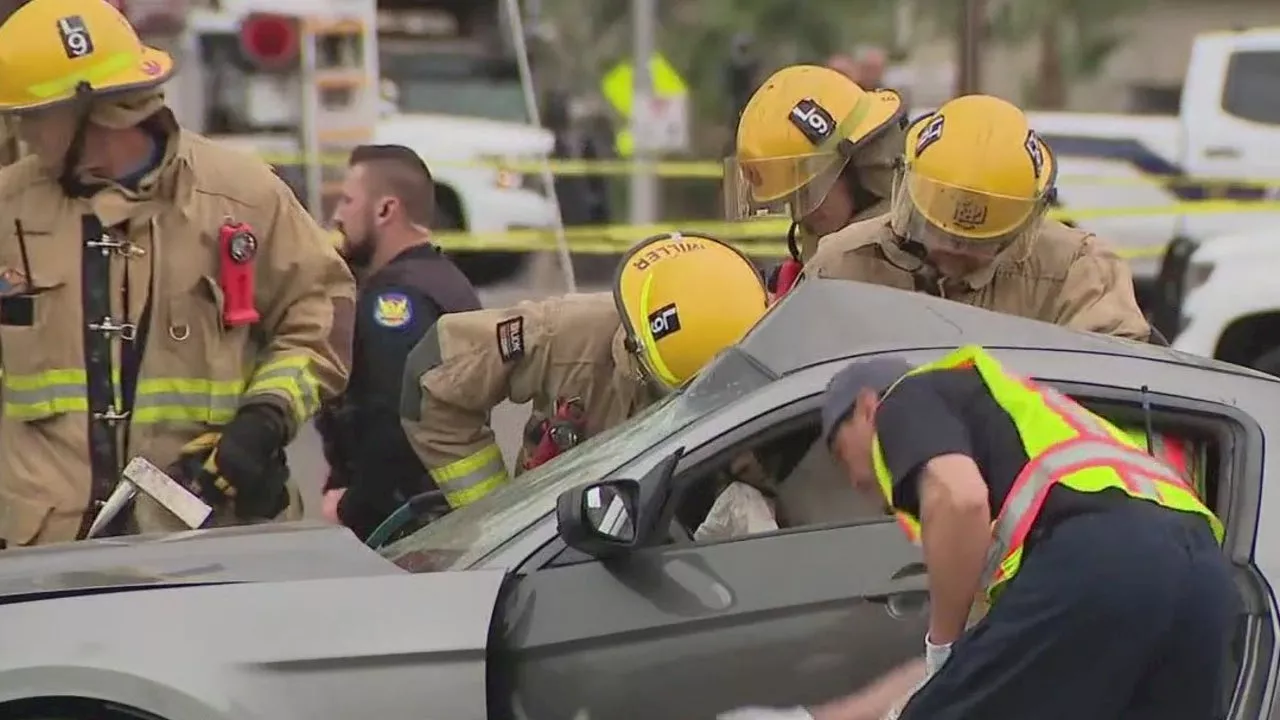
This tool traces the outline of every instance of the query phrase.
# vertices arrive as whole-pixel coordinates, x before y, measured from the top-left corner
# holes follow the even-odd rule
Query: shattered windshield
[[[741,351],[734,348],[721,355],[694,382],[654,404],[626,422],[597,435],[537,469],[522,474],[508,484],[380,551],[384,557],[413,572],[429,572],[468,568],[553,511],[558,496],[564,491],[608,476],[640,455],[707,415],[769,383],[773,378]]]

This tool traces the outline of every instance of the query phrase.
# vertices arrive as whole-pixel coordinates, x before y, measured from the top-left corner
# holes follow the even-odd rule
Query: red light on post
[[[280,70],[288,68],[297,59],[299,48],[299,29],[295,19],[284,15],[264,14],[251,14],[245,18],[240,27],[240,45],[245,57],[256,66],[264,70]]]

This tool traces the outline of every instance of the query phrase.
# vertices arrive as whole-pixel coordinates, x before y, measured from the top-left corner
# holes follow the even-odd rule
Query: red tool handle
[[[249,225],[228,221],[220,228],[219,239],[220,261],[219,284],[224,296],[222,320],[226,327],[246,326],[258,322],[260,316],[254,304],[255,284],[255,261],[257,249],[257,240]]]
[[[580,398],[557,399],[554,418],[543,420],[540,424],[537,444],[525,460],[523,469],[530,470],[552,459],[582,440],[582,432],[581,427],[584,421],[584,410]]]
[[[781,264],[777,274],[775,289],[775,298],[779,299],[787,293],[794,285],[803,267],[802,263],[792,258],[789,258]]]
[[[531,470],[552,459],[562,451],[556,444],[550,430],[550,421],[544,420],[542,425],[543,429],[542,435],[534,450],[527,455],[524,462],[524,470]]]

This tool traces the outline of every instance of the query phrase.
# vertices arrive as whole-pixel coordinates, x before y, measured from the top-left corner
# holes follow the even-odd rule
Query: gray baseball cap
[[[837,429],[851,414],[860,391],[867,387],[881,394],[915,366],[898,357],[882,357],[853,362],[833,376],[824,393],[822,413],[822,436],[825,443],[829,446]]]

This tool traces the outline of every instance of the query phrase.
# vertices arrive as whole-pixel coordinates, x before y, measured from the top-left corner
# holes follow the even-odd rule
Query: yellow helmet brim
[[[176,63],[170,54],[158,49],[144,46],[139,56],[123,52],[113,54],[75,74],[27,86],[20,97],[0,97],[0,114],[23,114],[48,109],[75,99],[82,86],[86,86],[94,97],[99,97],[157,86],[171,78],[176,70]]]
[[[895,90],[881,89],[882,90],[867,91],[865,96],[867,108],[862,117],[849,128],[841,128],[848,131],[844,138],[852,145],[854,150],[877,137],[885,128],[898,121],[905,112],[901,96]]]

